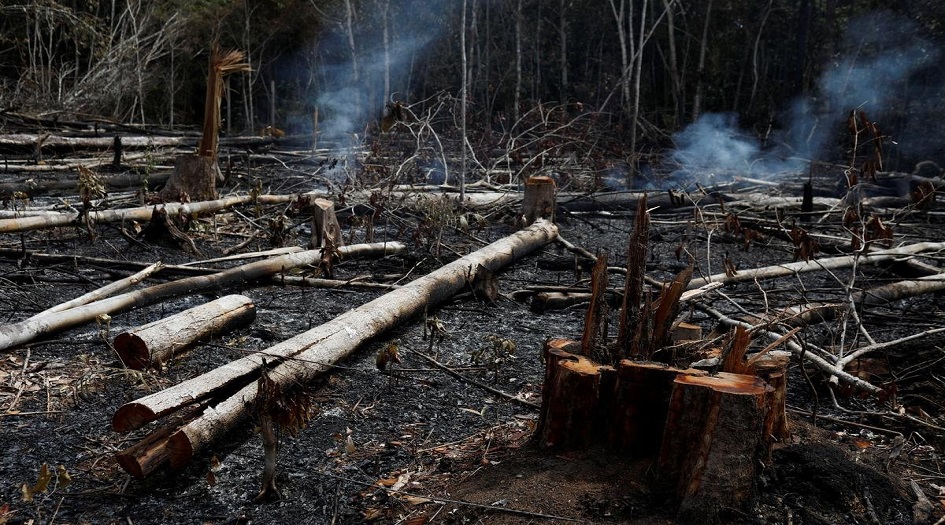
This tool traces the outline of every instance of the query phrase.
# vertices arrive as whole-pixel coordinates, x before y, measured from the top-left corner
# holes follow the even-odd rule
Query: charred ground
[[[132,479],[117,466],[113,455],[138,437],[111,432],[110,419],[119,405],[300,333],[383,293],[354,287],[308,288],[262,282],[174,300],[112,317],[3,353],[0,368],[0,523],[356,523],[534,523],[564,519],[586,523],[674,523],[676,509],[666,495],[650,490],[651,464],[597,452],[554,455],[538,451],[531,439],[538,410],[500,398],[432,367],[418,352],[428,353],[457,372],[533,403],[541,402],[542,344],[548,337],[581,337],[584,306],[536,314],[528,308],[529,286],[586,286],[588,261],[554,243],[500,273],[500,298],[490,305],[466,293],[429,312],[445,327],[446,337],[431,344],[422,318],[404,320],[401,327],[368,345],[313,384],[298,386],[315,407],[307,428],[281,438],[278,477],[282,500],[255,505],[264,451],[251,421],[181,471],[162,471],[144,480]],[[830,385],[825,374],[792,358],[789,391],[794,439],[777,445],[772,464],[763,472],[755,512],[723,514],[732,523],[914,523],[915,483],[930,499],[930,522],[941,517],[943,419],[945,337],[934,335],[868,355],[855,364],[855,373],[896,396],[882,399]],[[261,232],[243,251],[268,248],[274,222],[285,215],[287,243],[306,244],[309,224],[287,207],[246,206],[193,221],[188,232],[202,255],[126,237],[132,224],[60,228],[4,237],[0,305],[7,322],[17,321],[132,271],[129,267],[86,259],[53,262],[21,251],[125,261],[184,263],[211,258]],[[801,225],[793,203],[762,203],[759,197],[798,197],[798,185],[742,182],[690,193],[679,206],[654,210],[647,275],[669,280],[693,258],[699,275],[792,262],[799,247],[786,236],[790,222]],[[334,264],[335,278],[387,283],[408,281],[514,231],[514,205],[464,215],[462,209],[410,209],[384,197],[386,190],[378,185],[375,200],[349,201],[338,210],[347,241],[398,240],[409,245],[406,255],[370,261],[349,260]],[[199,346],[157,373],[126,370],[107,343],[122,330],[153,321],[229,292],[245,293],[258,304],[254,324]],[[858,267],[734,285],[699,299],[733,317],[818,301],[843,303],[849,291],[904,279],[897,265]],[[811,344],[831,349],[869,334],[877,341],[889,341],[945,324],[936,294],[926,294],[858,311],[858,317],[805,327],[800,336]],[[325,159],[298,153],[234,156],[224,193],[310,191],[319,185],[307,165],[325,166]],[[623,266],[633,212],[603,205],[596,212],[569,212],[566,202],[557,217],[562,238],[593,253],[608,252],[612,266]],[[939,206],[918,210],[907,205],[878,212],[895,228],[894,244],[942,240]],[[838,212],[818,204],[819,215],[804,228],[818,237],[820,253],[849,249],[850,234]],[[703,327],[708,340],[728,330],[694,306],[680,316]],[[403,362],[383,373],[376,370],[375,354],[395,340]],[[24,497],[38,482],[43,463],[53,472],[47,488]],[[494,348],[495,339],[514,342],[514,353]],[[27,204],[34,208],[56,202],[49,196]],[[940,266],[934,254],[923,261]],[[678,361],[691,359],[678,348]]]

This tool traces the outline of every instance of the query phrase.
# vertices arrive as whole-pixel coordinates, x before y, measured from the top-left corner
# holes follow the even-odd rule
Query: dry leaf
[[[57,488],[65,488],[70,485],[72,480],[70,475],[63,464],[57,465]]]
[[[380,508],[368,508],[361,512],[366,522],[367,521],[373,521],[384,517],[384,509]]]
[[[418,505],[428,503],[432,501],[431,499],[417,496],[402,496],[401,500],[411,505]]]

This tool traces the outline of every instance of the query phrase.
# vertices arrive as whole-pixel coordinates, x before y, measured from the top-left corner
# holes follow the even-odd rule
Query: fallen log
[[[177,353],[190,347],[198,341],[211,338],[252,322],[256,315],[255,305],[251,299],[242,295],[229,295],[210,302],[119,334],[114,340],[113,345],[122,361],[127,367],[137,370],[148,368],[159,368]]]
[[[107,150],[114,146],[114,136],[100,137],[74,137],[45,134],[6,134],[0,136],[0,151],[23,152],[32,152],[38,149],[45,151],[70,151],[85,149]],[[165,136],[121,135],[121,142],[124,149],[143,149],[163,147],[196,147],[200,138],[195,136],[171,137]],[[246,136],[220,139],[220,146],[257,147],[268,145],[279,142],[276,137]]]
[[[308,250],[245,264],[212,274],[193,276],[108,298],[64,311],[33,318],[19,322],[0,326],[0,350],[5,350],[30,341],[40,336],[47,335],[91,321],[101,314],[113,314],[148,305],[170,298],[223,287],[276,274],[291,268],[318,263],[322,257],[322,250]],[[344,256],[367,255],[390,255],[403,251],[404,247],[401,243],[378,243],[343,247],[336,250]]]
[[[151,275],[159,271],[163,268],[163,263],[159,262],[153,264],[142,270],[128,277],[118,280],[79,297],[54,306],[35,315],[30,319],[34,319],[45,315],[63,311],[97,301],[123,290],[136,285]]]
[[[182,204],[178,203],[171,203],[160,205],[110,210],[92,211],[88,213],[89,220],[93,222],[118,222],[131,220],[144,221],[149,221],[156,207],[163,208],[168,214],[179,215],[186,215],[206,213],[211,213],[234,206],[251,203],[268,204],[280,204],[294,201],[298,197],[294,195],[242,195],[215,200]],[[0,233],[10,233],[65,226],[74,225],[79,217],[78,213],[62,213],[7,219],[0,219]]]
[[[257,392],[257,376],[264,361],[278,364],[269,374],[284,389],[308,382],[331,368],[335,362],[349,355],[365,342],[432,306],[442,302],[465,288],[471,271],[481,266],[493,272],[542,247],[555,237],[558,229],[548,221],[540,220],[530,227],[488,245],[402,287],[337,317],[331,321],[260,352],[235,361],[197,377],[124,405],[115,414],[112,421],[113,429],[120,432],[130,431],[184,407],[224,392],[230,396],[208,409],[169,438],[170,463],[173,468],[187,464],[196,452],[230,429],[246,415],[246,406],[255,400]],[[237,388],[241,388],[234,395],[228,394]]]
[[[850,267],[856,264],[872,264],[926,252],[945,250],[945,243],[922,242],[895,248],[851,255],[809,260],[740,271],[733,275],[722,273],[700,278],[694,278],[689,282],[688,289],[698,288],[712,282],[719,282],[727,285],[759,279],[767,279],[790,276],[800,273]]]

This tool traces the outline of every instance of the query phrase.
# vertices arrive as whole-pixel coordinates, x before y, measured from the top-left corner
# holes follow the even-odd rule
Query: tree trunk
[[[662,442],[669,404],[674,382],[679,374],[698,375],[706,375],[705,372],[693,369],[685,370],[667,366],[662,363],[632,361],[625,359],[619,362],[613,402],[613,423],[609,429],[610,445],[616,450],[638,457],[654,457],[658,455]]]
[[[720,509],[741,510],[754,494],[757,468],[768,455],[768,446],[763,433],[769,394],[763,381],[756,377],[722,372],[715,376],[678,375],[674,381],[659,459],[660,481],[682,501],[677,523],[710,523],[716,521]]]
[[[217,182],[223,179],[215,156],[189,155],[183,155],[176,158],[173,173],[160,193],[161,198],[166,202],[183,202],[213,200],[218,198],[216,187]]]
[[[113,417],[112,426],[116,431],[123,432],[133,430],[185,406],[243,386],[174,434],[169,440],[171,466],[180,466],[189,462],[195,452],[231,428],[245,416],[246,405],[255,401],[258,387],[256,379],[263,359],[276,364],[270,375],[285,392],[295,385],[304,384],[329,369],[335,362],[348,356],[362,344],[428,308],[445,300],[466,287],[469,273],[480,265],[493,272],[550,242],[557,235],[557,227],[546,221],[539,221],[530,227],[489,245],[381,297],[343,314],[329,322],[260,352],[235,361],[202,375],[122,406]]]
[[[309,245],[309,249],[323,248],[330,242],[333,247],[341,247],[344,243],[339,223],[338,223],[334,208],[334,203],[326,199],[316,198],[310,206],[312,211],[312,235]]]
[[[709,41],[709,30],[713,0],[708,0],[705,10],[705,17],[700,45],[698,62],[696,74],[696,84],[693,105],[692,121],[696,121],[701,116],[703,93],[706,73],[705,68],[706,55]]]
[[[297,195],[264,195],[258,196],[245,195],[228,197],[219,200],[185,203],[171,203],[160,206],[170,215],[186,215],[206,213],[211,213],[237,205],[252,203],[267,204],[278,204],[289,203],[297,199]],[[8,219],[0,219],[0,233],[8,233],[74,225],[78,216],[71,213],[52,212],[43,215]],[[88,219],[93,222],[119,222],[133,220],[145,222],[150,220],[156,206],[145,206],[141,207],[88,212]]]
[[[0,326],[0,351],[29,342],[37,337],[54,333],[91,321],[101,314],[113,314],[152,304],[168,298],[192,294],[205,290],[210,290],[279,273],[294,267],[318,263],[323,255],[321,250],[311,250],[284,255],[242,265],[209,275],[200,275],[160,284],[147,288],[100,300],[87,305],[75,307],[65,311]],[[403,250],[403,245],[396,243],[379,243],[375,245],[360,245],[339,248],[340,253],[354,254],[359,252],[390,254]]]
[[[123,363],[130,368],[138,370],[150,367],[159,368],[175,354],[188,348],[197,342],[224,334],[238,327],[251,323],[255,318],[256,313],[255,306],[250,298],[240,295],[229,295],[219,299],[119,334],[115,339],[113,344]]]
[[[572,347],[572,342],[565,340],[553,339],[547,342],[544,351],[546,370],[543,389],[542,408],[536,436],[540,447],[557,451],[580,450],[602,445],[605,412],[601,410],[601,400],[610,396],[602,382],[602,366],[583,356],[563,349]],[[579,342],[572,350],[581,351]]]
[[[522,220],[526,226],[530,225],[539,218],[544,218],[554,223],[555,217],[556,202],[555,198],[556,186],[554,180],[546,176],[532,176],[526,181],[523,198],[522,210]]]

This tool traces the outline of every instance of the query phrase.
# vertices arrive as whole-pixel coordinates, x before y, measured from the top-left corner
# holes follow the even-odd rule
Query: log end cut
[[[129,432],[141,428],[147,424],[157,419],[160,415],[155,413],[146,405],[134,402],[121,405],[114,415],[112,421],[112,429],[116,432]]]
[[[134,333],[124,332],[115,337],[113,344],[123,364],[127,367],[136,370],[142,370],[152,366],[150,353],[147,343]]]

